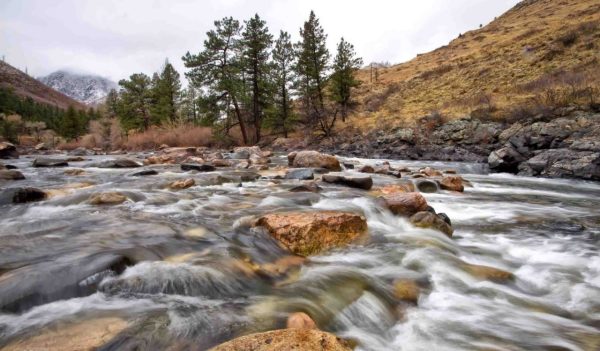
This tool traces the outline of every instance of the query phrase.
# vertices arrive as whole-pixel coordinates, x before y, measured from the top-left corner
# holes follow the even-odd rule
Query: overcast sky
[[[180,57],[188,51],[195,53],[201,49],[206,31],[212,28],[214,20],[229,16],[244,20],[257,13],[266,20],[272,33],[277,34],[282,29],[291,33],[294,40],[298,39],[298,31],[311,9],[315,11],[328,35],[328,47],[333,51],[336,43],[342,36],[353,44],[365,63],[386,61],[399,63],[446,44],[460,33],[489,22],[516,4],[517,0],[247,0],[0,0],[0,54],[5,56],[7,62],[23,70],[27,67],[31,76],[41,76],[60,69],[94,73],[117,81],[135,72],[151,73],[159,69],[167,57],[182,74],[184,70]]]

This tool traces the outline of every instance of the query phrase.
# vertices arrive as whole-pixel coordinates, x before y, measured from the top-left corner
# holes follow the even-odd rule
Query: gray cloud
[[[447,43],[461,33],[487,23],[516,4],[519,0],[373,0],[369,1],[317,0],[216,0],[197,1],[188,0],[1,0],[0,5],[0,55],[5,55],[7,62],[21,69],[28,68],[30,74],[37,76],[47,74],[58,69],[65,69],[98,74],[117,80],[136,72],[153,73],[168,58],[181,72],[185,70],[180,58],[187,51],[195,53],[201,49],[206,31],[212,28],[213,21],[230,15],[243,21],[257,12],[268,22],[271,32],[275,34],[281,29],[290,32],[294,39],[298,39],[298,31],[311,9],[315,11],[329,37],[328,44],[332,52],[341,35],[354,44],[359,55],[367,62],[377,61],[402,62]]]

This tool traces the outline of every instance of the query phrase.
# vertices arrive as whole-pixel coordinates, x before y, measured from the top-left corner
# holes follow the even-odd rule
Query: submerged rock
[[[41,201],[47,198],[47,194],[43,191],[39,189],[30,187],[25,187],[23,188],[9,188],[5,190],[0,193],[0,205],[8,204],[13,203],[25,203],[30,202]]]
[[[83,169],[75,168],[73,169],[69,169],[64,171],[64,174],[67,175],[73,176],[77,176],[81,175],[85,173],[85,170]]]
[[[455,175],[448,175],[443,177],[439,184],[442,189],[447,190],[462,192],[464,191],[463,179],[459,176]]]
[[[314,320],[307,314],[303,312],[292,313],[287,319],[286,328],[291,329],[289,328],[298,329],[318,329]]]
[[[418,284],[413,280],[405,279],[401,279],[394,282],[393,292],[395,297],[401,300],[407,301],[416,304],[420,295],[420,288]]]
[[[128,198],[124,194],[117,192],[107,192],[103,193],[96,193],[91,195],[88,201],[89,204],[94,205],[112,205],[119,204],[125,202]]]
[[[325,182],[344,185],[347,186],[366,190],[370,190],[373,184],[372,176],[356,175],[346,175],[342,173],[330,173],[322,175],[322,180]]]
[[[341,166],[338,160],[335,156],[330,155],[321,153],[316,151],[300,151],[288,154],[288,161],[290,164],[290,166],[304,168],[324,168],[331,171],[341,171]]]
[[[261,333],[252,334],[240,337],[211,349],[211,351],[287,351],[291,350],[308,351],[350,351],[352,350],[344,341],[329,333],[312,329],[299,329],[294,328],[288,329],[277,330]]]
[[[421,179],[416,181],[416,186],[419,191],[425,193],[434,193],[438,191],[438,186],[436,182],[431,180]]]
[[[132,168],[141,167],[143,166],[139,163],[133,160],[125,158],[116,158],[118,159],[113,159],[104,161],[90,165],[91,167],[106,168]]]
[[[297,169],[292,169],[287,171],[284,178],[287,179],[310,180],[314,179],[314,173],[312,169],[308,168],[299,168]]]
[[[33,161],[32,166],[35,167],[66,167],[69,165],[67,161],[68,160],[61,159],[41,158],[37,158]]]
[[[512,273],[496,268],[488,266],[463,263],[460,267],[473,276],[479,279],[488,280],[500,283],[504,283],[510,281],[514,279],[514,275]]]
[[[186,171],[195,170],[193,171],[204,172],[211,172],[216,170],[216,168],[214,165],[206,163],[202,164],[190,163],[184,163],[186,164],[181,164],[181,170]]]
[[[301,185],[294,187],[290,189],[290,192],[310,192],[317,193],[321,191],[322,189],[321,187],[317,185],[317,183],[313,181],[314,182],[307,182]]]
[[[320,253],[329,249],[345,245],[367,233],[367,223],[364,217],[353,213],[334,211],[323,211],[321,212],[292,212],[268,214],[258,219],[256,225],[263,227],[288,250],[300,256],[307,256]]]
[[[136,176],[134,177],[145,176],[156,175],[159,173],[155,170],[151,169],[146,169],[130,174],[130,176]]]
[[[20,172],[21,171],[6,169],[8,170],[0,170],[0,180],[21,180],[25,179],[24,175]]]
[[[14,144],[7,142],[0,142],[0,159],[8,159],[17,158],[20,156],[19,155]]]
[[[418,212],[426,211],[429,207],[425,198],[419,192],[412,192],[408,193],[393,193],[388,195],[384,195],[378,198],[378,202],[384,207],[388,209],[393,213],[397,215],[410,216]]]
[[[445,234],[449,237],[452,237],[453,229],[445,220],[434,213],[427,211],[422,211],[415,214],[410,217],[410,221],[414,226],[422,228],[428,228],[437,230]]]
[[[169,184],[168,188],[172,190],[180,190],[185,189],[191,187],[195,185],[195,180],[191,178],[187,178],[189,179],[184,179],[175,181]]]

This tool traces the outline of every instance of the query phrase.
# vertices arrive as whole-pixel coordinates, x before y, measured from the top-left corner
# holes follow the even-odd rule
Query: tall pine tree
[[[241,101],[243,99],[244,83],[240,73],[241,69],[238,55],[236,53],[241,27],[239,22],[231,17],[227,17],[219,21],[214,22],[215,28],[207,33],[207,38],[204,42],[204,50],[194,56],[188,53],[182,58],[186,67],[191,69],[186,75],[195,87],[205,89],[207,94],[205,108],[209,109],[211,115],[219,115],[224,114],[229,118],[232,114],[240,128],[244,144],[247,144],[249,140],[246,128],[245,115]],[[227,131],[233,126],[228,118],[225,122],[225,130]]]
[[[289,33],[280,30],[279,38],[276,40],[272,54],[272,73],[274,88],[274,108],[269,120],[269,125],[273,128],[282,132],[287,139],[288,133],[295,120],[293,113],[291,97],[291,89],[294,78],[293,64],[295,59],[294,52]]]
[[[242,55],[242,66],[245,72],[248,76],[251,113],[251,120],[254,126],[255,132],[254,143],[259,143],[261,136],[261,128],[265,113],[271,103],[271,87],[269,79],[269,72],[270,68],[269,63],[270,50],[272,43],[272,36],[269,32],[265,22],[257,14],[245,23],[245,29],[239,42]]]
[[[120,95],[119,112],[120,121],[123,128],[127,131],[133,129],[140,129],[147,130],[151,123],[151,116],[150,112],[152,101],[151,81],[149,77],[141,72],[130,76],[129,80],[122,80],[118,82],[121,87]]]
[[[330,55],[326,45],[327,36],[315,14],[312,10],[308,19],[300,30],[301,41],[296,44],[296,50],[297,60],[296,64],[297,84],[297,89],[301,99],[302,112],[306,121],[313,126],[318,127],[326,136],[330,136],[335,122],[335,115],[331,118],[326,110],[324,89],[326,84],[328,66]]]
[[[162,122],[167,121],[171,123],[176,123],[178,119],[178,111],[181,100],[181,88],[180,75],[166,59],[163,69],[153,80],[154,100],[153,113],[155,116],[156,120]]]
[[[336,112],[341,112],[342,120],[345,122],[349,108],[351,104],[351,90],[361,83],[355,78],[355,74],[362,64],[362,59],[356,56],[353,45],[341,38],[337,48],[337,52],[333,64],[333,72],[330,79],[330,83],[331,99],[340,107]]]

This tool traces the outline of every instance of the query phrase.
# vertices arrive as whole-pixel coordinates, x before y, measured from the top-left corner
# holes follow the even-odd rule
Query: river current
[[[445,191],[423,194],[436,211],[447,213],[455,230],[453,238],[432,230],[419,228],[381,208],[367,191],[323,183],[321,193],[297,193],[288,191],[302,181],[274,179],[275,171],[262,171],[257,181],[233,170],[206,173],[182,172],[177,165],[152,167],[160,174],[146,177],[131,177],[132,169],[103,169],[88,166],[107,156],[93,156],[70,165],[86,170],[81,176],[64,175],[65,168],[33,168],[29,157],[9,162],[20,168],[27,180],[0,184],[0,188],[27,186],[50,190],[51,198],[40,202],[0,206],[0,349],[23,350],[28,341],[39,337],[39,345],[65,345],[93,330],[105,328],[100,350],[202,350],[240,335],[284,327],[288,313],[303,311],[309,314],[322,329],[354,341],[357,350],[571,350],[600,351],[600,183],[580,181],[520,177],[504,174],[487,174],[485,167],[477,164],[389,160],[393,167],[454,169],[471,184],[462,194]],[[251,216],[290,210],[347,210],[365,215],[369,229],[368,240],[311,257],[299,265],[264,232],[248,226]],[[402,279],[416,280],[423,287],[417,304],[398,303],[393,296],[393,282]],[[512,281],[484,280],[468,272],[467,264],[491,266],[514,274]],[[116,206],[96,206],[86,203],[91,192],[120,191],[130,199]],[[163,185],[183,178],[195,178],[196,186],[176,192]],[[397,178],[373,174],[375,186],[395,183]],[[382,160],[346,159],[364,164],[376,165]],[[285,155],[273,157],[273,163],[285,165]],[[276,274],[264,267],[277,267]]]

